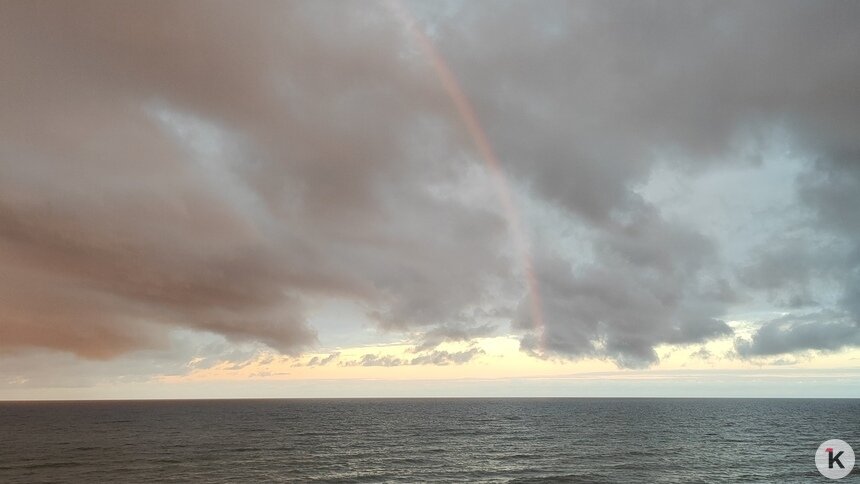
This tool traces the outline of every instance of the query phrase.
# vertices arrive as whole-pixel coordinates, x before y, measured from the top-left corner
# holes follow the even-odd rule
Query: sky
[[[860,3],[843,1],[453,1],[53,2],[12,0],[0,6],[0,399],[448,396],[567,396],[860,397]]]

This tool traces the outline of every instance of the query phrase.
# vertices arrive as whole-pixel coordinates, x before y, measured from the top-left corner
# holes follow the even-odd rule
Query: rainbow
[[[457,78],[431,40],[418,25],[417,21],[399,0],[388,0],[387,6],[417,42],[423,54],[431,61],[433,69],[456,110],[487,169],[506,218],[516,251],[522,267],[529,301],[531,319],[539,340],[540,349],[544,347],[545,328],[538,280],[536,276],[527,233],[524,229],[520,215],[514,200],[506,174],[480,122],[472,104],[461,87]]]

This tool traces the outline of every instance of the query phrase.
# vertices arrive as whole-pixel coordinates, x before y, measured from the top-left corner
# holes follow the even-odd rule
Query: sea
[[[830,482],[818,473],[814,461],[815,451],[824,440],[840,438],[860,452],[860,399],[764,399],[495,398],[489,399],[318,399],[109,401],[65,402],[0,402],[0,483],[78,482],[97,483],[205,482],[210,483],[293,482],[498,482],[669,483],[710,482]],[[858,468],[840,482],[860,482]]]

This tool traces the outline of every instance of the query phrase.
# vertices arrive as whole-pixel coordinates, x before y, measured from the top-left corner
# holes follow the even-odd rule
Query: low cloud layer
[[[731,317],[751,307],[764,312],[751,336],[738,338],[735,350],[743,357],[860,346],[860,93],[855,84],[860,75],[860,4],[849,2],[693,2],[672,6],[658,2],[454,2],[448,9],[406,2],[462,84],[506,171],[528,232],[544,318],[534,322],[505,216],[468,133],[414,35],[384,3],[301,2],[207,3],[82,1],[73,3],[5,2],[0,6],[0,267],[0,348],[5,352],[53,350],[104,360],[137,350],[165,348],[177,328],[220,334],[234,342],[259,342],[285,353],[298,354],[318,342],[318,330],[309,323],[308,299],[340,298],[358,302],[378,329],[419,336],[416,359],[394,362],[371,354],[356,365],[457,364],[476,355],[435,350],[436,346],[510,330],[521,336],[523,349],[541,357],[605,357],[624,367],[646,367],[660,361],[654,348],[662,344],[696,344],[733,335]],[[668,173],[684,179],[715,178],[717,195],[675,202],[696,208],[681,217],[650,192]],[[785,166],[789,157],[803,166],[785,187],[766,179],[742,195],[716,175],[731,169]],[[717,217],[732,198],[778,194],[779,211]],[[732,232],[736,220],[749,220],[742,237]]]
[[[465,364],[484,352],[478,348],[472,348],[467,350],[451,352],[443,350],[437,350],[421,354],[412,358],[402,358],[389,355],[381,355],[369,353],[364,355],[359,359],[340,362],[341,366],[390,367],[414,365],[433,365],[440,366]]]

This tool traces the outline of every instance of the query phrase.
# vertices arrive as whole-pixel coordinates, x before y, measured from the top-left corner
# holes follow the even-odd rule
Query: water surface
[[[822,441],[837,437],[860,449],[860,399],[351,399],[347,400],[241,400],[88,402],[0,402],[0,482],[241,482],[264,481],[383,482],[449,481],[500,482],[804,482],[823,479],[814,467],[813,453]],[[857,471],[841,482],[859,481]]]

